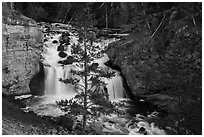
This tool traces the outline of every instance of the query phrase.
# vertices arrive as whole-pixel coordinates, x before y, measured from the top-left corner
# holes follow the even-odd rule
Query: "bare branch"
[[[150,38],[147,42],[146,44],[148,44],[154,36],[159,29],[163,23],[164,20],[166,16],[164,14],[164,18],[163,16],[162,20],[154,32]]]
[[[73,18],[76,13],[77,12],[75,12],[72,17],[69,21],[68,24],[70,24],[70,22],[71,22]]]
[[[98,8],[102,8],[105,3],[104,1],[101,6]]]
[[[64,17],[64,22],[63,20],[64,24],[68,13],[70,10],[69,8],[66,12],[66,13]]]
[[[194,16],[192,16],[192,19],[196,29],[196,33],[199,34],[198,31],[196,23]]]

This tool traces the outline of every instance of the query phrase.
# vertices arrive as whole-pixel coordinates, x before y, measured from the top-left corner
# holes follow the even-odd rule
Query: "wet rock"
[[[61,53],[60,51],[58,55],[62,58],[64,58],[68,55],[66,53],[61,51]]]
[[[61,61],[57,62],[64,65],[67,65],[72,64],[75,60],[72,56],[68,56],[66,60]]]
[[[63,45],[59,45],[61,46],[58,46],[57,51],[65,51],[65,49]]]
[[[45,32],[49,32],[50,31],[50,27],[46,26],[44,27],[45,29],[44,30]]]
[[[57,44],[59,42],[57,40],[53,40],[52,42],[53,44]]]
[[[147,130],[143,127],[141,127],[139,130],[140,133],[143,133]]]

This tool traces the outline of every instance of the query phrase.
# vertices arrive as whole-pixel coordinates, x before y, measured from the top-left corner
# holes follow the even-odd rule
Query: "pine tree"
[[[108,95],[105,83],[100,79],[103,77],[107,77],[109,78],[114,74],[110,73],[106,73],[106,74],[98,69],[98,63],[91,63],[94,58],[98,56],[94,51],[93,41],[95,39],[93,30],[95,29],[94,27],[95,21],[93,16],[90,12],[90,8],[89,8],[91,3],[86,3],[85,8],[80,11],[78,11],[75,19],[77,23],[76,28],[79,34],[79,45],[72,45],[72,53],[74,57],[75,55],[75,60],[80,63],[83,67],[79,70],[72,70],[71,73],[78,77],[77,78],[63,79],[59,79],[66,84],[74,84],[75,88],[78,93],[73,99],[67,100],[63,100],[57,103],[60,108],[64,111],[69,113],[71,116],[83,115],[82,123],[82,127],[85,131],[87,123],[87,119],[100,116],[101,113],[106,114],[111,113],[115,111],[114,105],[108,100]]]

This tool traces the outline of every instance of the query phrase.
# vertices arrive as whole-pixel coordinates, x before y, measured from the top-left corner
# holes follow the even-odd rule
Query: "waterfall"
[[[45,66],[44,68],[45,72],[45,95],[58,96],[64,97],[62,96],[71,97],[75,97],[73,96],[77,93],[76,92],[74,88],[74,85],[68,84],[62,83],[64,82],[59,81],[60,78],[64,79],[68,79],[71,78],[71,72],[70,74],[71,66],[64,66],[66,67],[58,66],[53,66],[49,67]]]
[[[76,67],[72,64],[68,65],[64,65],[57,63],[60,61],[64,60],[64,57],[59,55],[59,53],[58,48],[60,47],[59,36],[57,35],[58,36],[53,36],[53,39],[49,39],[48,41],[44,42],[44,49],[42,55],[44,59],[43,60],[45,75],[45,95],[50,96],[56,96],[60,97],[71,98],[78,93],[75,90],[74,85],[68,84],[62,83],[64,82],[59,81],[60,78],[64,80],[67,79],[72,78],[73,75],[70,73],[71,69],[79,69],[77,68],[73,68]],[[111,100],[120,99],[125,97],[125,91],[122,84],[122,78],[119,73],[120,72],[116,71],[116,75],[110,79],[106,79],[105,81],[107,84],[107,88],[109,95],[109,99]],[[99,68],[104,69],[104,71],[108,72],[109,71],[115,71],[106,66],[104,63],[110,59],[108,57],[105,53],[102,58],[98,59],[96,59],[99,64]],[[71,45],[67,45],[66,49],[61,48],[60,50],[64,49],[64,54],[67,54],[67,56],[71,56]],[[71,42],[72,40],[74,38],[71,38]],[[80,83],[83,84],[83,83],[84,82]]]
[[[125,90],[122,84],[122,77],[120,76],[118,71],[116,71],[116,75],[112,78],[108,80],[107,78],[105,81],[107,84],[108,82],[107,87],[108,92],[109,96],[110,101],[111,100],[122,99],[126,97],[125,92]]]
[[[55,93],[55,79],[56,75],[55,74],[55,69],[52,67],[44,67],[45,75],[45,95],[54,95]]]
[[[63,67],[61,66],[44,66],[45,74],[45,95],[62,96],[66,96],[73,97],[76,93],[75,88],[74,90],[74,85],[68,84],[62,83],[64,82],[59,81],[60,78],[64,79],[68,79],[72,77],[72,75],[69,71],[73,68],[72,67],[71,65],[67,65]],[[110,79],[105,79],[105,81],[107,84],[107,88],[109,96],[109,99],[112,100],[125,98],[125,90],[122,84],[122,80],[123,80],[118,71],[116,71],[115,76],[114,76]]]
[[[122,99],[126,97],[126,95],[125,90],[123,86],[123,82],[122,82],[123,80],[121,76],[120,77],[120,72],[115,70],[113,70],[104,64],[104,63],[110,59],[108,57],[105,53],[104,56],[102,58],[98,59],[95,60],[95,62],[99,64],[99,68],[103,70],[105,72],[110,72],[115,71],[115,76],[111,77],[113,78],[108,79],[104,79],[105,83],[107,84],[107,88],[109,96],[109,99],[112,100]]]

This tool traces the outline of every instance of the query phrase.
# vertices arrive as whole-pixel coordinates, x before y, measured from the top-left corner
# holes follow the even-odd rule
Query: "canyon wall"
[[[31,19],[26,17],[17,11],[13,10],[9,7],[8,3],[2,3],[2,93],[11,95],[16,94],[20,94],[31,93],[28,85],[31,79],[39,70],[39,65],[38,67],[39,62],[42,44],[43,39],[43,35],[37,26],[35,21]]]

